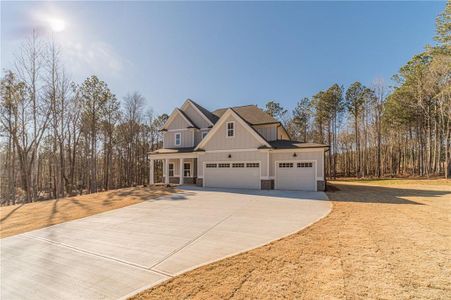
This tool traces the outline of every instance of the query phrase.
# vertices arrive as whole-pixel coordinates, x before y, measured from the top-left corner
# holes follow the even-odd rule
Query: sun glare
[[[53,30],[55,32],[60,32],[64,31],[66,27],[66,22],[65,24],[64,20],[55,18],[52,18],[48,20],[51,30]]]

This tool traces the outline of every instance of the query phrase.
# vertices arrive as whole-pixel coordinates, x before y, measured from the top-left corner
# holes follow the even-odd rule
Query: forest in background
[[[169,115],[155,115],[150,107],[146,110],[144,97],[136,91],[119,100],[104,81],[93,75],[81,83],[72,82],[62,66],[62,51],[53,40],[44,40],[34,32],[18,50],[14,70],[5,70],[1,83],[0,122],[0,201],[2,205],[16,204],[125,187],[148,184],[149,175],[148,152],[160,148],[162,136],[159,130]],[[268,101],[264,109],[282,122],[294,140],[330,144],[326,160],[328,178],[345,177],[449,176],[451,172],[450,145],[451,99],[451,6],[448,1],[444,12],[436,18],[436,45],[425,47],[425,51],[414,56],[393,78],[393,87],[382,80],[377,80],[367,87],[358,81],[347,87],[335,84],[309,98],[302,98],[291,112],[275,100]]]

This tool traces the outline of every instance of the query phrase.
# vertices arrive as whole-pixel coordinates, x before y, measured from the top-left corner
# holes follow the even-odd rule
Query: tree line
[[[0,203],[5,205],[100,191],[147,184],[149,176],[148,152],[162,146],[162,136],[159,130],[167,119],[167,114],[155,115],[149,107],[146,111],[144,97],[135,91],[119,100],[104,81],[93,75],[79,84],[70,80],[61,62],[61,51],[54,41],[42,40],[34,31],[17,52],[13,70],[5,70],[1,80],[0,123]],[[448,176],[451,172],[450,144],[451,100],[451,21],[451,6],[448,1],[444,12],[436,19],[436,45],[430,46],[406,63],[393,78],[394,86],[388,86],[380,79],[367,86],[357,81],[346,87],[337,83],[309,98],[302,98],[290,112],[276,101],[269,101],[264,109],[282,122],[294,140],[330,144],[326,162],[326,172],[329,178],[344,176],[368,177],[401,176]]]
[[[436,18],[436,46],[426,46],[425,51],[414,56],[399,71],[393,78],[394,85],[389,87],[383,80],[375,80],[369,87],[357,81],[347,87],[337,84],[317,93],[310,98],[304,98],[299,101],[291,113],[276,101],[269,101],[264,109],[270,114],[282,121],[291,136],[300,141],[322,143],[330,145],[326,162],[326,173],[331,178],[342,176],[368,177],[397,176],[443,176],[447,178],[451,173],[450,143],[451,101],[451,3],[447,2],[444,12]]]
[[[119,101],[105,82],[93,75],[80,84],[70,81],[61,62],[61,52],[55,41],[42,40],[34,31],[32,36],[22,45],[15,60],[15,70],[6,70],[1,81],[0,123],[1,129],[1,176],[0,189],[1,203],[5,205],[51,198],[59,198],[84,192],[90,193],[123,187],[146,184],[149,177],[148,158],[147,154],[161,144],[162,138],[159,129],[168,117],[165,113],[156,117],[150,109],[145,110],[145,99],[137,92],[130,94]]]

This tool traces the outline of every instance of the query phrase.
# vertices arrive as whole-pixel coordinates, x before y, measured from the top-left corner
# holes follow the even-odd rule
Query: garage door
[[[204,187],[240,188],[255,189],[260,189],[260,164],[257,162],[209,162],[204,164]]]
[[[275,187],[276,189],[295,190],[316,191],[316,187],[315,170],[316,167],[315,162],[308,162],[289,161],[285,162],[276,162],[276,170]]]

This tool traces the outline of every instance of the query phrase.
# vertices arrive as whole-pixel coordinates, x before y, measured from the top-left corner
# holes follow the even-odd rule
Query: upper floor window
[[[181,133],[175,133],[175,144],[176,146],[180,146],[181,144]]]
[[[205,137],[208,133],[208,131],[204,131],[201,133],[201,137],[202,139],[205,138]]]
[[[234,122],[227,122],[226,125],[227,133],[226,131],[226,136],[229,137],[234,137],[235,133]]]

